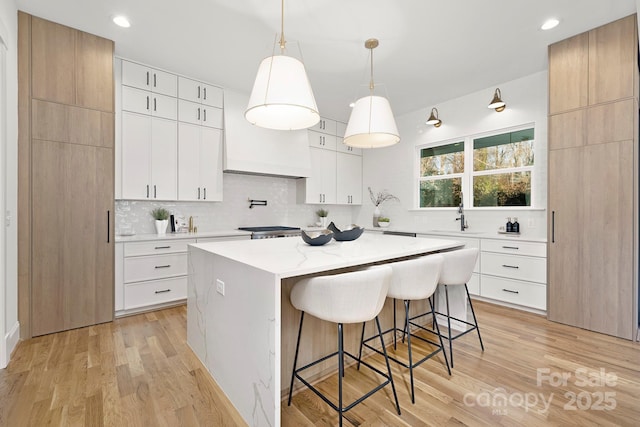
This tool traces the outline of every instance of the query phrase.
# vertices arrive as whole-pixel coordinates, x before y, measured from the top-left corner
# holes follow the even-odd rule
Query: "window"
[[[461,203],[462,181],[464,169],[464,141],[430,148],[420,149],[420,207],[444,207],[457,206]]]
[[[487,136],[470,136],[461,141],[419,148],[419,175],[418,180],[419,208],[456,207],[461,203],[475,207],[496,207],[531,206],[532,184],[532,176],[534,169],[534,128],[528,128]]]

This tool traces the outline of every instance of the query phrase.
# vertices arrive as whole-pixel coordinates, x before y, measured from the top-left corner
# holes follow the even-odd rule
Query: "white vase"
[[[373,217],[373,226],[375,227],[379,227],[378,219],[381,215],[380,208],[377,206],[376,205],[374,210]]]
[[[168,224],[168,220],[156,220],[155,222],[155,226],[157,234],[161,235],[166,233],[167,228]]]
[[[321,227],[326,228],[328,224],[328,217],[320,217]]]

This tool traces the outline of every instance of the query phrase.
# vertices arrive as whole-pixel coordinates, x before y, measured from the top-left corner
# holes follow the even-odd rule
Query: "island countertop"
[[[415,238],[369,233],[365,232],[361,237],[354,241],[332,241],[322,246],[312,246],[307,244],[299,237],[203,243],[191,246],[273,274],[281,278],[285,278],[371,263],[455,248],[465,244],[454,239]]]

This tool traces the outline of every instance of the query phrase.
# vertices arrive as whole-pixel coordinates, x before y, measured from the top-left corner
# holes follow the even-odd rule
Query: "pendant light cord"
[[[281,35],[279,45],[280,43],[281,53],[284,54],[285,47],[286,43],[284,33],[284,0],[282,0],[281,3]]]
[[[370,50],[370,57],[371,61],[370,66],[370,73],[371,77],[370,78],[370,82],[369,87],[371,95],[373,95],[374,89],[373,67],[373,47],[371,47]]]

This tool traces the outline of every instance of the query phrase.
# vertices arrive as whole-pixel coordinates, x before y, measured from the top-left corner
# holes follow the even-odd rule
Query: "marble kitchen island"
[[[280,407],[283,390],[288,389],[291,365],[291,351],[294,347],[299,315],[288,303],[288,293],[292,285],[303,276],[334,273],[365,265],[388,262],[396,259],[458,248],[464,245],[454,240],[392,236],[365,232],[358,240],[350,242],[331,242],[323,246],[309,246],[298,237],[194,244],[189,246],[188,307],[187,342],[248,424],[256,426],[280,426]],[[305,319],[305,327],[313,328],[316,337],[326,335],[328,347],[336,345],[334,327],[326,328],[318,322],[308,324]],[[345,342],[353,344],[356,333],[349,338],[345,336]]]

